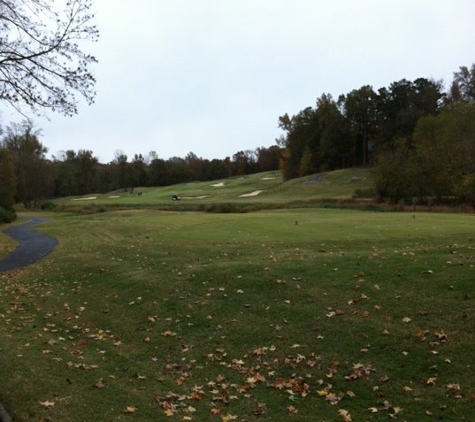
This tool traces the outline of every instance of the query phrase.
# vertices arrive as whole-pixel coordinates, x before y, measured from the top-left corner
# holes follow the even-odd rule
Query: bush
[[[16,214],[14,210],[1,207],[0,208],[0,223],[10,223],[16,219]]]
[[[45,202],[41,203],[41,207],[40,205],[41,210],[48,211],[52,211],[56,209],[57,207],[58,206],[54,203],[50,201]]]

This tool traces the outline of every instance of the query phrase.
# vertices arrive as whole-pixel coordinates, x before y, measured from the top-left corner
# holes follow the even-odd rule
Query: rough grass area
[[[56,214],[38,229],[60,240],[58,248],[44,260],[28,268],[0,275],[0,399],[15,422],[38,421],[217,421],[451,421],[472,420],[475,409],[475,290],[473,282],[475,255],[473,215],[380,213],[333,209],[298,209],[241,214],[177,213],[141,209],[80,216]]]

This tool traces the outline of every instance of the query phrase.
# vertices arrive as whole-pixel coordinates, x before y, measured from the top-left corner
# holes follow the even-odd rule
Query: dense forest
[[[281,147],[280,168],[285,179],[304,176],[315,172],[368,164],[373,165],[375,177],[374,197],[380,200],[423,202],[440,201],[462,201],[470,203],[475,207],[475,63],[469,68],[463,65],[454,75],[448,92],[444,92],[442,83],[422,78],[411,81],[402,79],[376,91],[370,86],[364,86],[334,100],[330,94],[323,94],[316,102],[316,106],[306,108],[291,117],[286,114],[279,118],[279,125],[285,133],[277,142]]]
[[[223,159],[203,159],[190,152],[185,158],[175,157],[165,160],[160,158],[153,152],[143,155],[139,152],[130,158],[118,150],[112,163],[102,164],[90,150],[65,151],[58,157],[46,158],[47,149],[39,140],[39,132],[30,120],[5,127],[0,144],[0,208],[10,211],[15,203],[23,203],[26,208],[37,207],[44,199],[63,196],[112,191],[117,189],[132,190],[138,186],[162,186],[191,181],[215,180],[226,177],[280,169],[285,180],[319,172],[364,165],[372,165],[375,177],[374,197],[380,200],[399,201],[403,200],[420,201],[451,199],[475,204],[475,63],[470,67],[462,66],[455,73],[449,88],[445,93],[442,82],[421,78],[411,81],[403,79],[375,91],[372,86],[367,85],[334,99],[330,94],[321,94],[314,107],[308,107],[291,116],[287,114],[278,117],[278,126],[283,133],[274,146],[257,148],[253,151],[241,151]]]

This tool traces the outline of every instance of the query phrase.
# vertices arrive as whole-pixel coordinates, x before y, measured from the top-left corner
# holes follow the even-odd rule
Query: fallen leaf
[[[436,380],[437,378],[435,377],[431,377],[427,379],[426,382],[427,385],[434,385],[436,384]]]
[[[48,409],[52,408],[52,406],[53,408],[55,404],[54,402],[46,401],[44,402],[40,402],[40,405]]]
[[[411,319],[409,317],[405,317],[401,320],[405,323],[407,323],[411,322]]]
[[[340,420],[343,422],[352,422],[352,418],[350,413],[346,410],[345,409],[341,409],[338,411],[340,418]]]
[[[294,406],[290,405],[292,406],[288,406],[287,409],[289,413],[290,416],[295,416],[298,412],[298,408],[297,410]]]
[[[230,414],[228,412],[228,414],[222,417],[222,422],[228,422],[232,420],[236,420],[238,416]]]
[[[94,385],[95,388],[101,389],[105,388],[105,383],[104,385],[103,379],[99,379],[99,381],[98,379]]]
[[[257,415],[263,415],[265,413],[266,409],[266,404],[264,403],[258,403],[257,407],[254,411],[254,414]]]
[[[138,409],[136,407],[132,406],[127,406],[126,409],[124,409],[123,413],[126,414],[131,414],[135,413]]]

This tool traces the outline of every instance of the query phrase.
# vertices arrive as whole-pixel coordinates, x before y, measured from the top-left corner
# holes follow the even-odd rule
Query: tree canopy
[[[61,8],[49,0],[0,0],[0,99],[6,101],[19,111],[24,104],[35,112],[50,110],[73,116],[77,111],[78,100],[77,94],[83,97],[89,104],[93,102],[95,94],[94,87],[95,79],[89,67],[97,61],[95,57],[82,51],[82,43],[86,40],[96,41],[99,31],[92,22],[94,16],[91,12],[91,0],[66,0]]]

